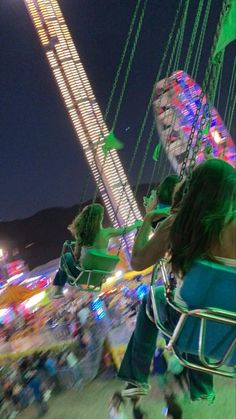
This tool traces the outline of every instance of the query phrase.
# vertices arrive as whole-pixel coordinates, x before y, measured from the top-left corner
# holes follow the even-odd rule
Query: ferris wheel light
[[[115,277],[118,279],[122,278],[123,274],[123,271],[122,270],[118,270],[115,274]]]
[[[212,136],[216,144],[220,144],[218,143],[222,142],[222,138],[219,132],[217,131],[219,130],[215,130],[212,132]]]

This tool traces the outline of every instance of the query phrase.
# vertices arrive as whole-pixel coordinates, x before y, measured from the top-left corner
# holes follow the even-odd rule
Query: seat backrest
[[[88,250],[83,260],[82,265],[83,263],[83,268],[87,270],[97,270],[106,271],[111,274],[114,270],[120,259],[118,256],[116,256],[101,252],[97,250],[91,249],[92,250]]]
[[[191,309],[212,307],[231,311],[235,311],[236,305],[236,269],[212,262],[204,261],[197,261],[185,277],[180,292],[180,294],[183,299]]]
[[[190,309],[206,309],[206,308],[227,310],[232,312],[236,312],[236,269],[211,262],[200,261],[195,263],[184,279],[183,284],[180,291],[180,295],[187,304]],[[220,360],[236,336],[236,327],[210,320],[207,320],[205,347],[205,355],[213,359]],[[189,317],[181,333],[177,342],[177,346],[182,352],[197,353],[200,325],[200,320],[193,317]],[[228,362],[231,365],[236,363],[236,349]]]

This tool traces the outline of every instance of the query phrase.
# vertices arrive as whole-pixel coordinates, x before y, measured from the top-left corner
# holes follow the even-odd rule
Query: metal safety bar
[[[95,266],[91,268],[88,266],[86,267],[86,257],[94,258],[93,249],[89,250],[83,261],[83,267],[75,260],[73,251],[73,247],[71,242],[68,241],[64,243],[60,261],[60,269],[65,270],[68,280],[69,284],[78,288],[82,291],[87,291],[91,292],[96,291],[100,291],[102,285],[105,281],[106,277],[112,275],[114,268],[117,264],[120,258],[117,256],[106,254],[102,254],[98,256],[101,262],[107,264],[109,261],[109,269],[99,269]],[[70,252],[74,260],[74,267],[77,271],[78,275],[74,275],[71,271],[66,260],[65,255],[66,249]],[[90,266],[91,259],[89,264]],[[95,283],[92,282],[95,281]]]
[[[168,346],[168,348],[173,350],[181,363],[186,367],[200,371],[215,374],[232,378],[236,378],[236,371],[235,366],[231,367],[225,365],[230,356],[236,348],[236,336],[231,343],[221,359],[218,361],[210,361],[205,355],[206,330],[207,320],[227,325],[236,326],[236,313],[218,308],[211,308],[190,310],[186,307],[181,306],[174,301],[171,286],[165,266],[165,262],[161,261],[160,264],[164,286],[167,304],[180,314],[180,317],[174,331],[169,330],[161,319],[155,298],[155,281],[157,277],[158,267],[157,265],[154,266],[150,288],[150,293],[154,320],[156,325],[159,330],[170,339]],[[178,340],[186,322],[189,317],[195,317],[200,319],[200,326],[198,346],[198,355],[200,363],[194,363],[188,360],[188,354],[182,354],[178,348],[177,340]]]

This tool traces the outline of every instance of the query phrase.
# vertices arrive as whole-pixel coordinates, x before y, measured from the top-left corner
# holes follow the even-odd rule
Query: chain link
[[[125,45],[122,52],[121,57],[121,58],[113,84],[109,99],[107,105],[104,116],[104,120],[106,123],[108,115],[109,114],[112,102],[118,83],[118,82],[122,68],[126,55],[131,37],[135,23],[139,7],[141,3],[141,0],[138,0],[135,9],[130,25]]]
[[[222,53],[217,54],[217,60],[213,61],[213,54],[218,40],[221,27],[223,19],[227,10],[230,5],[230,0],[225,0],[223,5],[212,46],[211,51],[201,93],[199,97],[199,101],[194,118],[188,142],[187,144],[185,156],[182,165],[180,173],[180,181],[186,175],[187,165],[192,147],[195,132],[198,120],[202,106],[203,99],[206,91],[208,91],[209,100],[213,96],[216,85],[216,81],[218,72],[217,70],[219,65],[221,65],[221,61]],[[200,148],[202,143],[203,133],[203,127],[206,123],[206,112],[208,112],[208,119],[212,119],[209,110],[209,105],[206,103],[203,108],[203,114],[200,121],[200,126],[198,131],[197,136],[196,142],[193,148],[193,152],[192,156],[190,160],[190,171],[188,175],[186,187],[185,189],[188,190],[191,179],[193,169],[195,165],[197,154]]]
[[[138,137],[136,143],[131,161],[129,167],[128,171],[128,175],[130,174],[135,162],[135,160],[142,138],[147,121],[149,114],[151,108],[153,103],[153,99],[155,92],[153,91],[149,100],[143,120]],[[184,0],[181,0],[179,4],[178,9],[176,13],[171,31],[169,35],[168,40],[163,56],[162,60],[155,78],[155,84],[160,78],[161,74],[163,70],[164,65],[171,43],[175,31],[179,16],[181,10],[183,5]],[[178,40],[176,36],[174,45],[168,65],[168,68],[166,74],[168,75],[172,63]],[[124,189],[126,185],[125,184],[120,195],[120,199],[116,211],[116,213],[112,222],[113,223],[116,215],[119,210],[120,206],[123,196]],[[162,88],[160,96],[162,96],[164,92],[167,81],[167,76],[166,76],[164,84]],[[131,209],[130,207],[126,221],[126,225],[128,224],[130,217],[131,213]]]
[[[187,53],[187,56],[184,70],[185,70],[186,73],[188,73],[190,62],[192,54],[193,47],[194,45],[197,32],[201,15],[203,6],[204,0],[200,0],[199,3],[197,11],[196,20],[195,18],[194,26],[190,41]]]
[[[180,36],[181,38],[182,27],[185,22],[184,21],[186,15],[184,12],[180,20],[180,26],[176,35],[170,59],[167,66],[166,75],[158,100],[160,101],[165,91],[166,86],[168,81],[168,75],[170,72],[170,70],[179,41]],[[174,35],[174,30],[184,1],[182,0],[179,5],[174,21],[173,25],[164,54],[163,58],[156,77],[155,82],[159,81],[160,77],[169,48],[172,39]],[[144,118],[138,138],[133,156],[128,173],[130,173],[130,170],[135,160],[136,153],[142,137],[148,116],[151,107],[153,103],[153,99],[154,97],[155,91],[153,91],[148,104]],[[155,125],[155,122],[151,128],[144,156],[144,160],[146,161],[147,155],[147,149],[149,149]],[[136,197],[137,192],[140,180],[141,179],[140,174],[143,170],[143,164],[141,167],[138,178],[134,194],[134,197]],[[126,233],[124,231],[123,237],[120,243],[117,254],[118,256],[122,247],[122,241]],[[130,208],[128,214],[126,221],[126,225],[127,227],[130,217],[132,208]],[[122,194],[120,201],[118,205],[118,209],[122,198]]]
[[[186,149],[186,151],[184,159],[182,163],[180,174],[179,176],[180,180],[181,181],[182,181],[186,172],[187,164],[192,146],[194,136],[197,122],[198,120],[201,108],[202,101],[204,96],[204,94],[203,89],[202,91],[199,98],[199,104],[200,104],[197,108],[196,112],[194,116],[193,124],[192,125],[190,134]]]
[[[96,144],[93,148],[93,155],[94,159],[92,165],[92,170],[96,163],[96,159],[99,149],[99,147],[102,143],[104,139],[104,133],[103,131],[106,126],[107,118],[111,108],[111,106],[117,86],[120,75],[124,62],[130,41],[132,35],[141,1],[142,0],[138,0],[135,9],[130,25],[125,45],[122,52],[120,61],[113,84],[109,99],[106,108],[104,116],[104,120],[99,127],[100,131],[99,138]],[[85,183],[84,181],[84,186],[82,192],[79,207],[79,212],[81,211],[84,203],[85,196],[88,190],[89,181],[90,179],[88,175]],[[98,191],[98,184],[96,186],[92,202],[93,203],[95,202],[97,197]],[[102,183],[102,179],[103,169],[101,168],[100,176],[99,185]],[[102,165],[103,167],[106,162],[106,157]],[[115,215],[114,219],[117,217]],[[105,189],[105,184],[104,187]]]
[[[192,176],[192,172],[194,168],[197,156],[198,153],[202,144],[203,134],[203,130],[206,125],[207,122],[209,117],[209,105],[210,104],[206,103],[203,108],[203,115],[200,121],[200,126],[197,134],[196,143],[194,147],[193,152],[189,165],[189,171],[188,173],[190,177]]]
[[[124,95],[128,80],[130,73],[131,67],[133,63],[134,54],[135,54],[138,41],[140,36],[144,18],[147,4],[148,0],[144,0],[144,3],[142,9],[141,15],[139,20],[137,29],[134,40],[132,49],[128,63],[124,80],[123,82],[121,91],[119,95],[119,100],[117,106],[117,107],[113,121],[112,127],[112,131],[115,131],[117,121],[120,110]]]
[[[201,26],[201,32],[199,38],[197,47],[195,51],[195,57],[194,59],[191,73],[194,80],[197,77],[198,69],[201,55],[203,43],[207,27],[207,24],[209,16],[212,0],[208,0],[206,7],[204,11],[204,15],[203,20]]]

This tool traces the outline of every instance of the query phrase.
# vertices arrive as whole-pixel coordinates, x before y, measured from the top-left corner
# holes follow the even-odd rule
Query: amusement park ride
[[[111,220],[115,226],[131,224],[137,219],[142,219],[138,206],[119,157],[117,151],[113,149],[105,157],[103,149],[104,142],[109,132],[79,56],[62,13],[58,0],[24,0],[57,83],[76,132],[78,140],[83,148],[86,157]],[[176,71],[169,77],[156,83],[153,101],[157,124],[161,142],[174,170],[179,173],[185,152],[188,139],[202,89],[195,81],[182,71]],[[210,145],[213,149],[214,156],[223,158],[235,165],[236,155],[235,146],[219,114],[213,106],[209,104],[211,117],[210,126],[205,128],[201,149],[199,150],[197,159],[199,163],[203,158],[203,150],[206,145]],[[203,108],[208,99],[204,94],[194,136],[193,148],[196,142],[196,135],[203,112]],[[124,244],[129,248],[129,240]]]
[[[103,144],[109,132],[98,105],[65,21],[57,0],[24,0],[37,32],[77,134],[109,215],[115,226],[127,225],[127,213],[129,213],[128,223],[132,223],[141,216],[134,196],[116,150],[112,150],[105,156],[103,150]],[[176,70],[171,76],[167,75],[165,79],[157,82],[154,94],[154,110],[161,141],[175,171],[181,174],[181,168],[184,161],[187,170],[190,162],[194,157],[194,164],[203,160],[203,154],[206,146],[211,147],[212,157],[223,158],[235,167],[236,151],[232,140],[217,110],[209,103],[205,93],[205,85],[202,90],[186,72]],[[195,316],[193,320],[197,319],[200,330],[197,341],[199,345],[193,349],[199,355],[200,363],[190,365],[180,356],[182,363],[188,367],[202,371],[214,373],[231,377],[235,376],[236,341],[235,336],[231,339],[228,348],[221,347],[220,360],[213,362],[207,359],[208,355],[204,349],[210,339],[206,332],[206,323],[215,323],[223,325],[221,330],[227,330],[233,337],[232,330],[235,325],[235,313],[219,309],[203,310],[199,309],[192,313],[186,309],[181,312],[182,323],[178,324],[171,340],[174,346],[174,338],[186,332],[184,327],[185,320]],[[99,266],[94,269],[91,265],[88,270],[80,270],[77,280],[85,274],[86,278],[99,274],[101,270]],[[156,318],[157,325],[160,329],[164,326],[160,324]],[[166,275],[163,267],[163,274],[164,280]],[[199,134],[201,127],[201,137],[199,142]],[[172,307],[174,301],[168,301]],[[103,269],[106,261],[102,260]],[[177,356],[178,348],[174,347]],[[202,124],[203,116],[206,121]],[[155,309],[155,300],[152,305]],[[107,272],[103,272],[105,277]]]
[[[156,116],[157,126],[162,144],[175,171],[179,173],[182,165],[186,150],[186,146],[191,130],[195,113],[199,102],[199,97],[202,91],[201,87],[187,74],[182,71],[176,71],[168,78],[160,81],[155,85],[154,110]],[[209,104],[209,112],[211,116],[209,124],[204,130],[200,149],[197,156],[197,162],[204,161],[204,150],[206,146],[210,146],[214,157],[222,158],[229,163],[235,166],[236,162],[236,150],[233,141],[218,112],[213,106]],[[203,113],[203,108],[207,101],[206,95],[203,98],[194,136],[193,149],[196,142],[198,129]],[[190,156],[192,155],[192,150]]]
[[[57,0],[25,0],[25,3],[43,47],[52,71],[57,83],[73,125],[77,134],[78,142],[80,142],[102,198],[106,207],[109,216],[115,227],[121,226],[127,223],[127,214],[129,211],[129,217],[128,224],[132,224],[138,219],[142,218],[131,188],[119,157],[116,150],[111,150],[105,157],[103,149],[104,141],[109,132],[96,99],[80,58],[73,41]],[[126,246],[129,247],[129,243],[126,240]]]

